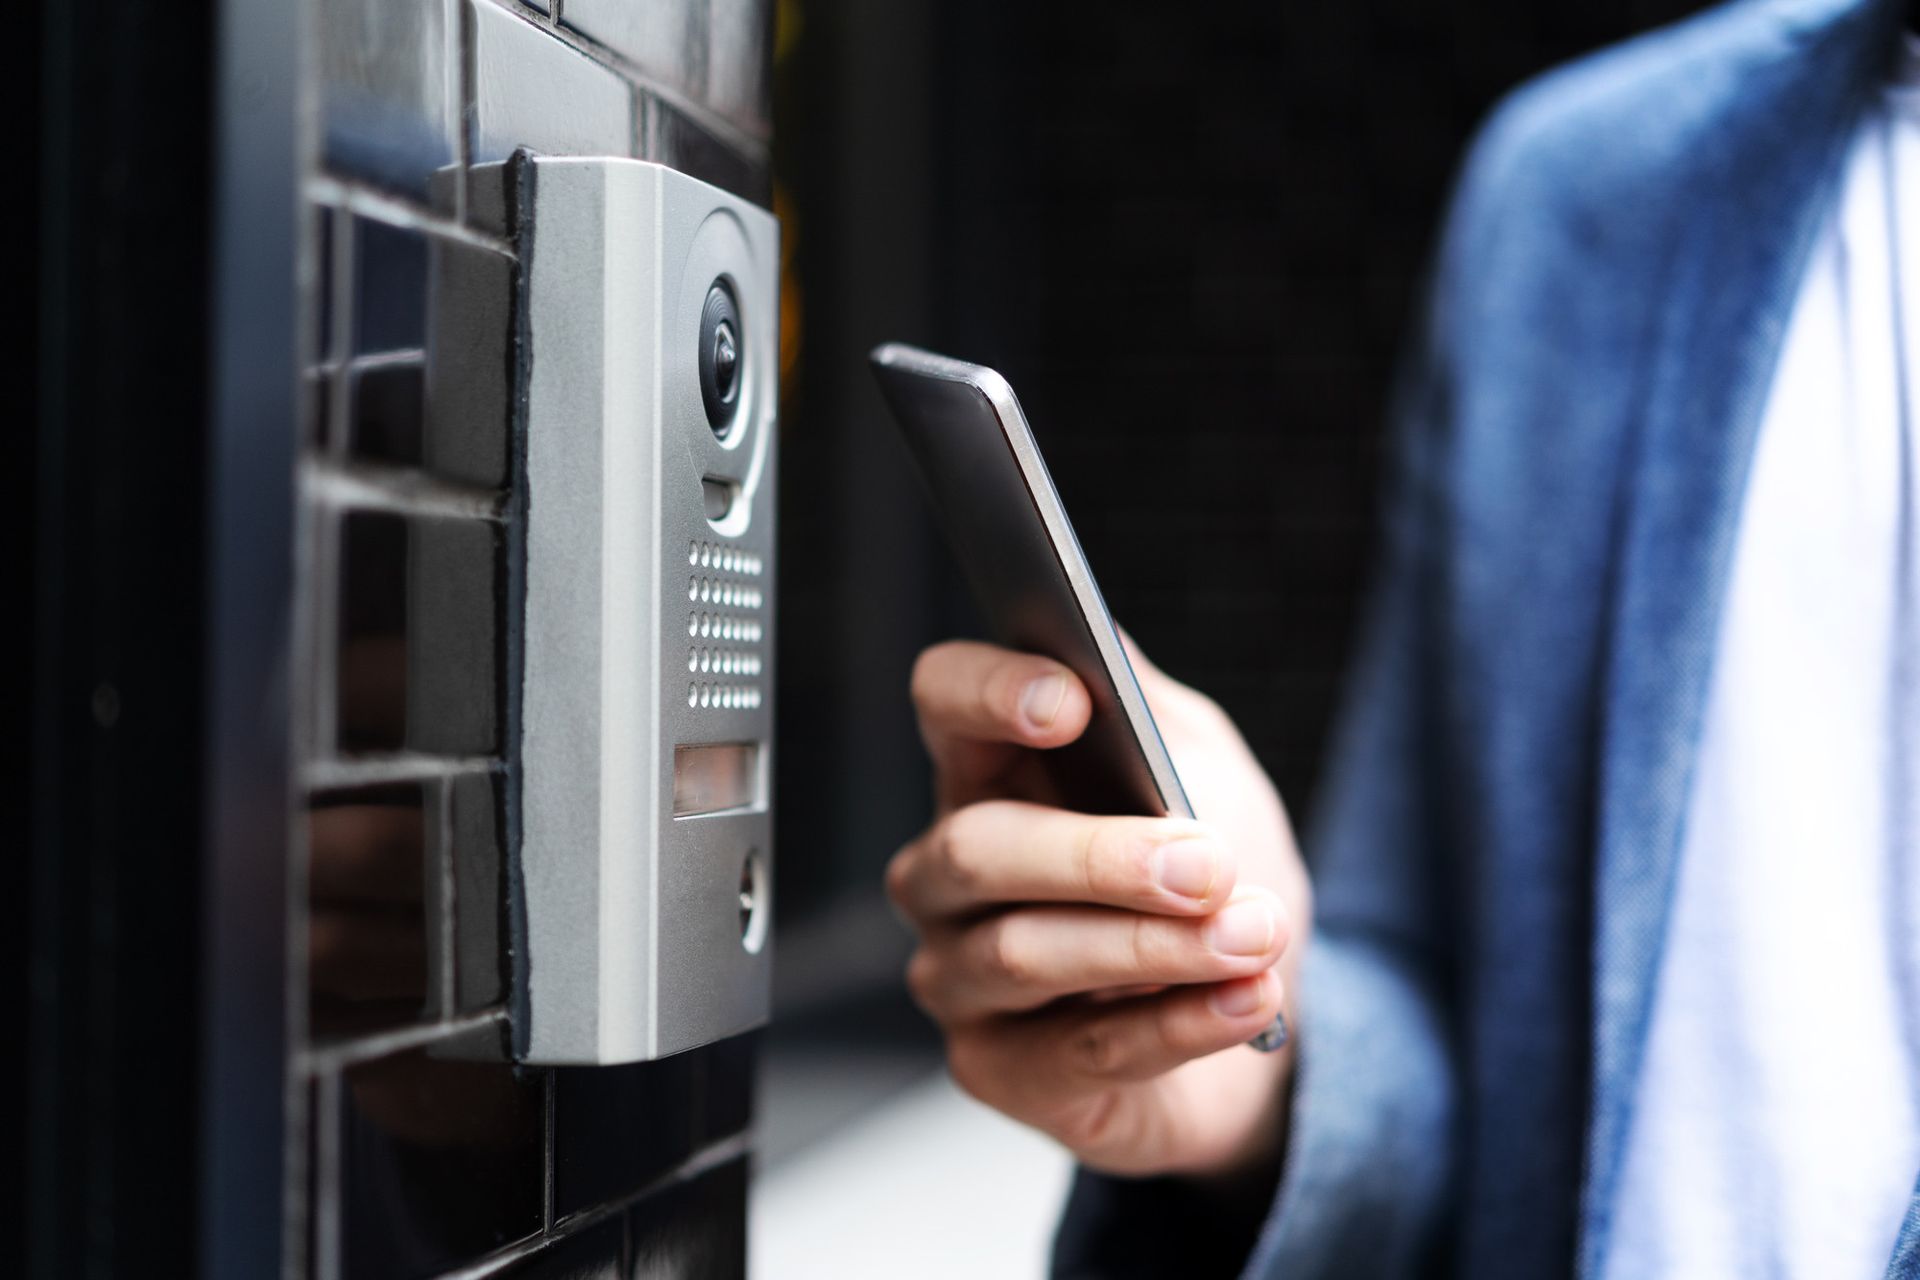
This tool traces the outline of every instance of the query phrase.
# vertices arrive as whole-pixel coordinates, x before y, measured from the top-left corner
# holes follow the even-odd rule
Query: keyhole
[[[751,850],[743,861],[739,880],[738,903],[742,945],[750,954],[757,954],[764,945],[769,920],[767,875],[763,855],[757,850]]]

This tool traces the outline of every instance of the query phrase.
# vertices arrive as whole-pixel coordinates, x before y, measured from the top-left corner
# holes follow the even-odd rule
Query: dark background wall
[[[906,339],[1000,367],[1020,394],[1113,612],[1165,669],[1216,696],[1237,719],[1299,817],[1311,810],[1319,758],[1366,575],[1382,419],[1396,356],[1452,174],[1473,128],[1500,95],[1533,72],[1698,8],[1684,0],[1612,0],[1572,6],[1493,0],[1167,4],[1070,0],[852,0],[811,4],[779,81],[776,170],[791,190],[803,346],[786,407],[783,728],[781,795],[781,996],[788,1023],[775,1031],[775,1079],[785,1052],[833,1054],[846,1044],[923,1045],[897,990],[906,941],[878,899],[883,861],[925,821],[927,784],[904,691],[915,651],[974,625],[868,375],[863,352],[880,340]]]
[[[12,153],[10,295],[27,339],[9,344],[8,568],[21,576],[8,598],[19,660],[7,665],[13,804],[4,905],[22,1081],[1,1146],[16,1163],[0,1272],[47,1277],[163,1271],[225,1277],[270,1274],[279,1262],[285,1038],[283,920],[288,757],[285,705],[292,498],[297,48],[284,6],[90,0],[32,16],[5,46]]]
[[[316,1280],[482,1273],[518,1276],[743,1275],[752,1045],[745,1038],[630,1067],[526,1069],[507,1062],[510,825],[512,633],[505,586],[512,480],[508,397],[472,393],[473,368],[508,368],[505,325],[476,326],[453,305],[460,298],[505,317],[516,247],[468,174],[523,147],[543,153],[630,156],[660,161],[768,204],[772,6],[764,0],[541,0],[313,0],[319,133],[305,183],[308,238],[301,273],[309,341],[300,443],[294,695],[298,797],[288,941],[296,988],[289,1144],[294,1195],[287,1271]],[[491,365],[463,344],[494,344]]]

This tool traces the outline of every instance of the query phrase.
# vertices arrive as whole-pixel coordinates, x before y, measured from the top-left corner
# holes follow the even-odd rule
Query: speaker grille
[[[695,540],[689,546],[687,671],[689,675],[688,706],[695,709],[752,710],[762,706],[763,692],[759,679],[764,666],[765,598],[761,583],[765,563],[757,553]]]

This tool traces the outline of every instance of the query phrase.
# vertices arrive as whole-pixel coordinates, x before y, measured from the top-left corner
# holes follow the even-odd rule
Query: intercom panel
[[[661,165],[627,160],[521,157],[506,185],[521,270],[516,308],[523,407],[524,552],[519,726],[520,826],[515,890],[519,942],[516,1050],[526,1061],[610,1064],[655,1058],[746,1030],[766,1020],[769,998],[777,378],[777,223],[766,211]]]

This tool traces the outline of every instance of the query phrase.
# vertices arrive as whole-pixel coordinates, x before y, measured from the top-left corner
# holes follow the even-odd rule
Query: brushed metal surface
[[[521,724],[522,830],[519,864],[526,923],[526,1060],[557,1063],[624,1062],[658,1057],[755,1027],[767,1018],[771,942],[750,950],[743,939],[742,880],[758,886],[758,912],[771,911],[772,801],[725,813],[673,817],[674,748],[705,743],[758,743],[759,768],[771,770],[774,691],[777,224],[764,210],[657,164],[613,159],[528,158],[531,215],[521,229],[527,340],[525,653]],[[743,335],[742,401],[725,440],[709,429],[697,378],[696,338],[709,285],[724,276],[738,297]],[[710,521],[705,497],[712,482],[732,491],[726,515]]]

